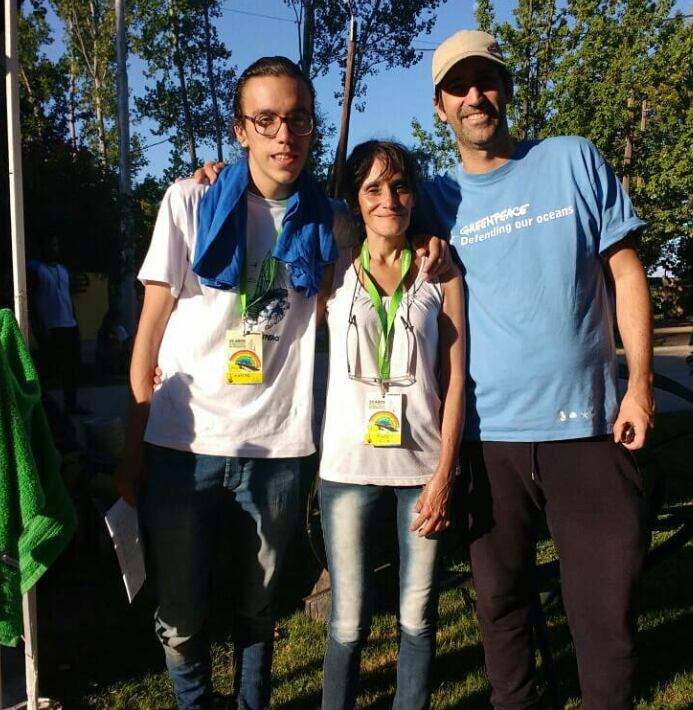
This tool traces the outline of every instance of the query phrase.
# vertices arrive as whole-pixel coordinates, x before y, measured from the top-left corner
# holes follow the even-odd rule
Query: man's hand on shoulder
[[[197,184],[208,185],[213,185],[221,171],[228,165],[224,162],[206,161],[204,165],[196,170],[193,175],[193,179]]]
[[[428,281],[434,278],[442,278],[448,275],[454,268],[450,248],[448,242],[438,237],[421,234],[417,234],[413,240],[413,245],[418,256],[426,258],[423,270],[424,278]]]

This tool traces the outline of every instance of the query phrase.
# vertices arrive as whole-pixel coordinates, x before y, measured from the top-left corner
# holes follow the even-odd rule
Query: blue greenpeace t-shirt
[[[461,166],[421,186],[414,228],[431,233],[448,234],[463,263],[468,319],[468,370],[465,439],[493,441],[538,441],[570,439],[609,433],[617,413],[615,347],[613,333],[613,298],[605,276],[604,251],[643,226],[615,175],[590,141],[575,136],[522,142],[509,162],[487,174],[466,174]]]

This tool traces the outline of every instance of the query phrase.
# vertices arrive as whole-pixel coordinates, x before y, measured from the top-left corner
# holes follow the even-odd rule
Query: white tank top
[[[430,480],[438,464],[440,449],[440,390],[438,374],[438,317],[442,303],[442,288],[437,281],[425,282],[420,273],[404,295],[397,311],[393,340],[390,378],[404,380],[390,385],[389,392],[403,395],[402,445],[398,447],[374,447],[364,443],[366,402],[369,392],[379,392],[379,386],[349,379],[348,364],[353,375],[368,377],[377,374],[377,346],[380,333],[378,319],[369,296],[358,280],[352,261],[352,249],[341,250],[335,269],[333,292],[327,304],[327,318],[330,340],[329,369],[326,404],[321,443],[320,478],[337,482],[393,486],[422,485]],[[386,310],[390,299],[382,298]],[[350,314],[356,324],[349,327]],[[413,385],[406,375],[414,375]]]

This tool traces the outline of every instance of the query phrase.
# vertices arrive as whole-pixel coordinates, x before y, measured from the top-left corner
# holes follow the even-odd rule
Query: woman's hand
[[[450,526],[450,508],[452,492],[455,478],[451,472],[445,474],[437,473],[425,486],[413,510],[419,515],[411,525],[410,531],[415,532],[422,537],[444,531]]]

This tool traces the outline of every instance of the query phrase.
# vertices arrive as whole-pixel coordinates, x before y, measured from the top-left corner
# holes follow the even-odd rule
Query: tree
[[[504,50],[504,57],[511,69],[514,81],[514,97],[509,112],[509,119],[514,129],[514,134],[520,139],[541,137],[550,114],[551,88],[555,69],[564,51],[563,43],[566,30],[565,11],[557,8],[556,0],[520,0],[514,11],[515,25],[508,22],[493,26],[493,34],[498,37]]]
[[[115,20],[112,0],[51,0],[57,14],[65,26],[69,58],[71,91],[71,112],[74,124],[75,105],[79,105],[81,112],[80,118],[83,124],[88,143],[92,147],[92,140],[104,165],[111,166],[117,163],[117,143],[115,123],[116,114],[114,77],[116,72],[115,61]],[[76,127],[73,140],[76,145]]]
[[[223,157],[223,127],[230,123],[233,90],[235,86],[235,70],[230,64],[231,53],[219,40],[213,21],[221,15],[221,0],[140,0],[137,12],[138,35],[134,44],[135,50],[147,63],[146,77],[156,81],[145,89],[145,96],[136,98],[136,105],[140,115],[153,119],[158,125],[156,135],[169,135],[172,147],[169,173],[174,175],[197,167],[197,150],[200,143],[215,144],[218,156]],[[183,152],[188,154],[188,164],[184,166]]]
[[[629,182],[631,197],[637,210],[648,221],[641,247],[641,254],[647,266],[657,263],[664,244],[673,238],[691,235],[691,200],[693,196],[693,183],[687,166],[693,137],[692,91],[693,49],[690,25],[680,16],[670,16],[674,0],[570,0],[567,8],[573,22],[567,37],[567,50],[553,74],[552,113],[547,124],[549,134],[573,133],[585,136],[594,142],[617,172]]]
[[[429,34],[435,22],[434,11],[444,0],[359,0],[348,3],[343,0],[284,0],[293,9],[297,20],[301,66],[311,79],[327,74],[336,63],[340,67],[343,87],[351,10],[353,10],[358,27],[354,67],[353,90],[349,98],[349,110],[353,101],[357,110],[364,110],[368,76],[375,76],[381,68],[409,67],[421,60],[422,52],[415,50],[411,44],[421,34]],[[343,91],[337,91],[334,98],[343,99]]]
[[[33,0],[24,5],[18,17],[20,78],[20,99],[22,106],[22,125],[24,135],[48,142],[65,132],[66,98],[67,84],[65,74],[65,64],[63,60],[52,62],[44,52],[44,47],[53,42],[53,36],[46,18],[47,11],[45,5],[39,0]]]
[[[419,163],[424,177],[429,178],[442,171],[450,168],[457,164],[459,158],[457,148],[457,144],[446,123],[443,123],[435,114],[433,131],[429,132],[424,129],[418,120],[414,118],[411,123],[412,133],[416,143],[413,151]]]
[[[495,14],[493,6],[490,0],[476,0],[474,7],[474,12],[477,25],[477,29],[489,33],[493,33],[496,24],[495,21]]]
[[[355,64],[354,96],[357,100],[356,109],[363,110],[368,77],[376,75],[382,66],[387,69],[397,66],[408,67],[419,62],[424,54],[411,46],[420,34],[430,34],[436,20],[434,11],[444,0],[361,0],[352,4],[358,25],[357,49]],[[345,65],[348,24],[350,15],[348,6],[341,0],[314,0],[315,28],[311,69],[313,77],[327,74],[334,64]],[[335,92],[335,98],[341,98],[341,92]]]

